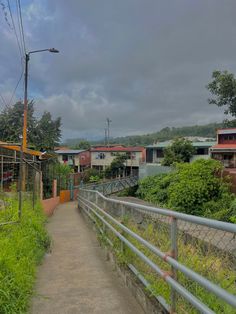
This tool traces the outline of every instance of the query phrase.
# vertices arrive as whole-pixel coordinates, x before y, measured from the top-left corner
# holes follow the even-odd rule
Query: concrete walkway
[[[53,241],[52,252],[46,256],[43,264],[39,267],[38,278],[36,284],[36,294],[32,301],[31,313],[36,314],[88,314],[92,313],[101,314],[133,314],[131,313],[140,314],[144,312],[118,277],[117,273],[112,269],[110,264],[106,261],[97,241],[95,234],[86,223],[76,207],[76,202],[59,205],[54,215],[50,220],[48,225],[48,229]]]

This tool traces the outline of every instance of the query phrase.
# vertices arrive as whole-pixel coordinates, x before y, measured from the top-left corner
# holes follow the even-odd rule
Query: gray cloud
[[[37,115],[48,109],[55,116],[61,116],[65,136],[102,136],[106,117],[112,118],[112,134],[117,136],[155,131],[168,125],[173,126],[200,124],[223,120],[223,110],[207,104],[208,93],[205,88],[214,69],[226,69],[236,73],[235,53],[236,47],[236,22],[235,18],[236,2],[232,0],[225,1],[201,0],[197,1],[189,0],[172,1],[148,0],[106,0],[94,1],[71,0],[65,1],[59,0],[23,2],[24,17],[27,45],[29,49],[34,49],[54,46],[60,50],[60,55],[38,54],[32,56],[30,63],[30,96],[35,98]],[[0,84],[0,91],[8,95],[19,69],[14,38],[5,24],[1,21],[0,39],[4,48],[0,50],[0,70],[3,75]]]

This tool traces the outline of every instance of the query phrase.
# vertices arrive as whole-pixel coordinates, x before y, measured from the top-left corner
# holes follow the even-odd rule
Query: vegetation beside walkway
[[[220,175],[222,168],[221,163],[215,160],[207,160],[201,159],[191,163],[180,163],[175,165],[172,172],[165,174],[161,174],[144,178],[145,179],[139,181],[139,188],[136,194],[141,198],[156,205],[190,214],[231,222],[236,222],[236,207],[235,198],[230,192],[230,185],[226,178],[222,178]]]
[[[27,311],[29,301],[32,294],[36,271],[36,267],[42,259],[46,250],[49,246],[50,240],[44,226],[46,219],[42,211],[40,203],[36,204],[34,211],[29,201],[24,201],[21,221],[18,224],[1,226],[0,229],[0,313],[5,314],[22,313],[26,313]],[[17,200],[12,199],[12,204],[13,212],[17,213]]]
[[[207,279],[223,288],[232,294],[236,294],[236,288],[234,282],[236,274],[234,267],[234,262],[227,253],[218,251],[212,246],[204,246],[201,240],[192,240],[192,242],[185,243],[184,234],[179,234],[178,247],[178,261],[182,264],[193,270]],[[124,265],[134,265],[140,275],[144,277],[149,284],[147,288],[151,295],[163,297],[168,304],[170,304],[171,287],[155,273],[152,268],[145,263],[133,252],[126,246],[121,247],[120,241],[111,231],[106,231],[105,235],[114,243],[113,250],[119,262]],[[158,248],[163,252],[168,252],[170,244],[169,241],[169,227],[164,223],[150,222],[146,221],[145,227],[138,225],[133,221],[132,217],[127,216],[123,219],[122,223],[130,229]],[[184,274],[178,271],[178,282],[190,292],[210,308],[217,313],[233,314],[236,310],[216,296],[205,289],[200,285],[184,275]],[[131,236],[126,234],[126,238],[147,256],[165,272],[171,272],[170,265],[154,254]],[[196,314],[199,312],[177,293],[177,313],[183,313]],[[100,239],[105,242],[104,236],[100,236]]]

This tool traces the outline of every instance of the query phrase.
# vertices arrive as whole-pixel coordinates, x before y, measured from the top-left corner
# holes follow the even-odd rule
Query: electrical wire
[[[22,79],[23,75],[23,69],[21,73],[21,74],[17,83],[14,90],[13,90],[10,100],[7,105],[8,106],[10,106],[13,98],[20,83]]]
[[[1,94],[0,93],[0,97],[1,99],[3,104],[7,107],[6,101],[5,100]]]
[[[11,1],[7,0],[9,10],[11,19],[14,32],[17,42],[17,43],[19,49],[20,57],[20,61],[22,66],[22,70],[18,81],[12,93],[10,100],[7,105],[8,106],[10,106],[13,98],[19,85],[21,80],[23,76],[23,58],[24,53],[21,47],[20,43],[16,29],[12,12],[10,2]]]
[[[10,29],[13,30],[16,38],[17,44],[19,50],[21,66],[22,66],[22,70],[19,78],[13,91],[9,102],[7,103],[1,94],[0,93],[0,97],[4,105],[8,108],[11,104],[12,100],[21,81],[23,76],[24,70],[23,63],[24,55],[26,54],[26,50],[25,39],[23,23],[22,16],[21,4],[20,0],[16,0],[16,10],[18,22],[18,31],[17,33],[16,26],[13,16],[11,7],[10,2],[11,1],[7,0],[7,2],[11,20],[11,25],[7,17],[6,6],[2,1],[1,4],[5,19]]]
[[[18,1],[16,0],[16,12],[18,24],[18,30],[20,41],[21,50],[23,53],[24,54],[23,40],[22,35],[21,27],[20,16],[19,10]]]
[[[22,37],[23,44],[24,50],[25,55],[26,53],[26,48],[25,41],[24,30],[22,17],[21,2],[20,0],[17,0],[18,6],[19,11],[18,9],[18,11],[20,19],[20,25]]]
[[[10,2],[11,1],[7,0],[8,6],[8,7],[10,14],[11,19],[14,33],[16,38],[19,51],[20,55],[20,61],[22,65],[23,68],[23,49],[22,51],[18,35],[16,29],[14,21],[12,12],[10,4]]]
[[[10,29],[13,30],[13,28],[10,23],[8,18],[8,14],[6,9],[7,7],[4,3],[3,1],[0,2],[2,9],[5,21]]]

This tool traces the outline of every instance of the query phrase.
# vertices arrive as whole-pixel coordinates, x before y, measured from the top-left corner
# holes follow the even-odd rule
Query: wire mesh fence
[[[11,151],[4,148],[0,150],[0,221],[0,225],[18,222],[25,206],[28,206],[33,209],[40,196],[41,188],[41,174],[40,163],[35,156],[26,154],[21,157],[21,153],[17,151]]]
[[[100,193],[93,191],[80,190],[79,197],[79,206],[90,213],[97,221],[104,219],[143,254],[161,270],[158,276],[156,271],[147,260],[140,258],[134,250],[127,245],[123,245],[121,250],[120,240],[114,232],[105,227],[104,235],[112,241],[115,248],[119,251],[118,256],[122,256],[123,261],[128,265],[132,265],[148,282],[148,289],[154,296],[163,298],[166,309],[180,313],[221,313],[232,314],[236,312],[236,225],[188,215],[143,205],[105,198]],[[125,231],[122,226],[126,227],[129,231]],[[142,238],[141,243],[138,236]]]

